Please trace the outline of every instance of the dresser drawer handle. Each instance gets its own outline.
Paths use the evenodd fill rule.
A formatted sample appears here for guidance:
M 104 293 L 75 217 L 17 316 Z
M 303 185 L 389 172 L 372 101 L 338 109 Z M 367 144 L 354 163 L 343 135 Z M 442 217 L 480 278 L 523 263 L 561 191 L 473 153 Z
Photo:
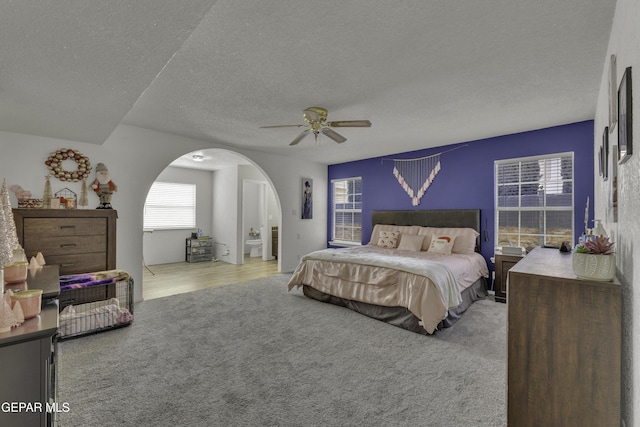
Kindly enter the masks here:
M 59 264 L 60 267 L 70 267 L 75 265 L 75 263 L 70 263 L 66 264 Z
M 71 248 L 76 247 L 76 244 L 75 243 L 72 243 L 68 244 L 61 244 L 60 247 L 63 248 Z
M 77 227 L 74 225 L 64 225 L 60 226 L 60 229 L 74 229 Z

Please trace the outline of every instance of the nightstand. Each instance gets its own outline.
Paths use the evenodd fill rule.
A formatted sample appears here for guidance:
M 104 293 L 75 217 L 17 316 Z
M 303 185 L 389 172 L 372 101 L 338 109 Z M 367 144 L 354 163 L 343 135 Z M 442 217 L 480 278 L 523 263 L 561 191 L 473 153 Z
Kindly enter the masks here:
M 494 283 L 495 301 L 498 302 L 506 303 L 507 293 L 507 279 L 508 271 L 525 256 L 519 255 L 511 255 L 495 254 L 495 279 Z

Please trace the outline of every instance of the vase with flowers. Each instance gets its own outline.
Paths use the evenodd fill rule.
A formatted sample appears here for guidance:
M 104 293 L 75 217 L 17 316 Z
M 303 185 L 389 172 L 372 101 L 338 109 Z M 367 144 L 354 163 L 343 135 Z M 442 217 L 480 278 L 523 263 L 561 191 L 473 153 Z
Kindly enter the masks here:
M 258 229 L 254 229 L 252 226 L 249 231 L 249 236 L 253 239 L 259 239 L 260 237 L 260 230 Z
M 578 278 L 599 281 L 611 281 L 615 278 L 616 270 L 616 261 L 613 249 L 614 243 L 610 241 L 608 237 L 600 235 L 593 239 L 585 241 L 584 243 L 576 246 L 573 255 L 572 263 L 574 272 Z

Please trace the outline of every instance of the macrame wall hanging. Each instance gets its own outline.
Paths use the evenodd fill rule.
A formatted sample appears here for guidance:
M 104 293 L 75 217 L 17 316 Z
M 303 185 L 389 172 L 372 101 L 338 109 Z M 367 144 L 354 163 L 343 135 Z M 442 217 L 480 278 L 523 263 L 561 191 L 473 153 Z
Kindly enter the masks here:
M 412 200 L 412 205 L 416 206 L 420 204 L 421 199 L 431 184 L 441 168 L 440 159 L 440 153 L 431 156 L 414 159 L 393 159 L 394 163 L 393 173 L 399 183 Z
M 466 144 L 446 151 L 434 154 L 429 156 L 411 159 L 388 159 L 394 162 L 393 174 L 396 178 L 401 186 L 411 199 L 413 206 L 418 206 L 427 189 L 428 189 L 441 169 L 440 155 L 444 153 L 467 146 Z

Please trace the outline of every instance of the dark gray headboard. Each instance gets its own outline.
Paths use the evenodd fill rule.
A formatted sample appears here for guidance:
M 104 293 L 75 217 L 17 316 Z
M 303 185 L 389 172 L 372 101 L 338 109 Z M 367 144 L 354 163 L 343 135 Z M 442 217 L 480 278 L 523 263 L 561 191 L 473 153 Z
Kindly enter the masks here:
M 481 234 L 480 225 L 480 209 L 463 209 L 461 210 L 402 210 L 372 211 L 372 226 L 379 224 L 428 226 L 435 227 L 471 227 Z M 480 239 L 478 238 L 476 244 L 476 250 L 480 251 Z

